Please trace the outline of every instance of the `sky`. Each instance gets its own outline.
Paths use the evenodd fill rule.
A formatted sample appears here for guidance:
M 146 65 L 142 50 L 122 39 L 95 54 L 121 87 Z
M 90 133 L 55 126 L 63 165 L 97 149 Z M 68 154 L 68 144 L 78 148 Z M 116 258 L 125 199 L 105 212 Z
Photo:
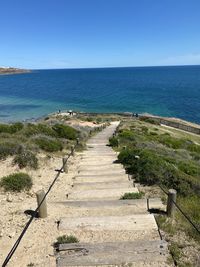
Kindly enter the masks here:
M 200 64 L 200 0 L 5 0 L 0 0 L 0 66 L 12 66 L 31 69 L 62 68 L 82 68 L 105 67 L 144 66 L 169 65 L 195 65 Z

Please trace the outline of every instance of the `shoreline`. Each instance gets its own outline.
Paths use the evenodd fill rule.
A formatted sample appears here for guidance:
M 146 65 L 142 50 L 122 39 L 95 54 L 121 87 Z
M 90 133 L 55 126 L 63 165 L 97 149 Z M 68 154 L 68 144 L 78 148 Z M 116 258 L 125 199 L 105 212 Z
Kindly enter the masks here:
M 75 118 L 78 116 L 89 117 L 93 117 L 98 116 L 96 117 L 117 116 L 123 118 L 139 118 L 150 119 L 154 120 L 161 125 L 179 129 L 188 132 L 200 135 L 200 124 L 175 117 L 167 117 L 155 115 L 147 113 L 143 113 L 121 112 L 86 112 L 72 111 L 73 115 L 70 115 L 69 111 L 65 110 L 61 110 L 63 111 L 50 113 L 36 118 L 32 118 L 21 120 L 15 120 L 6 122 L 0 120 L 1 125 L 2 124 L 11 124 L 16 122 L 29 123 L 36 123 L 45 121 L 47 117 L 49 119 L 56 118 L 56 116 L 63 117 Z
M 20 74 L 33 72 L 30 70 L 23 69 L 13 68 L 1 68 L 0 66 L 0 75 L 7 75 Z

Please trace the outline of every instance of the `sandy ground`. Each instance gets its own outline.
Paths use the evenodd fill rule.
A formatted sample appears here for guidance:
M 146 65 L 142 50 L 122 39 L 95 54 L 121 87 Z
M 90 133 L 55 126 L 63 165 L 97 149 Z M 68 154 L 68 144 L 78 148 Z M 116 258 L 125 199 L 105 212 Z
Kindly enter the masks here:
M 33 262 L 35 266 L 56 266 L 55 261 L 54 252 L 52 244 L 56 241 L 56 238 L 60 235 L 57 228 L 57 221 L 64 215 L 63 213 L 62 206 L 56 205 L 55 202 L 64 201 L 69 190 L 72 178 L 76 170 L 76 164 L 78 160 L 77 155 L 69 161 L 69 174 L 62 173 L 47 198 L 48 210 L 48 217 L 45 219 L 34 219 L 18 248 L 7 266 L 24 267 Z M 0 203 L 1 207 L 0 220 L 0 263 L 1 265 L 14 243 L 17 239 L 30 216 L 25 214 L 24 211 L 29 210 L 34 210 L 37 206 L 35 193 L 41 189 L 47 190 L 51 182 L 54 178 L 56 174 L 55 169 L 61 168 L 62 162 L 61 158 L 55 157 L 50 158 L 40 155 L 40 167 L 37 171 L 29 170 L 23 170 L 31 175 L 33 179 L 33 188 L 27 193 L 7 193 L 0 189 Z M 12 159 L 11 158 L 0 162 L 1 172 L 0 177 L 16 172 L 21 171 L 18 167 L 12 165 Z

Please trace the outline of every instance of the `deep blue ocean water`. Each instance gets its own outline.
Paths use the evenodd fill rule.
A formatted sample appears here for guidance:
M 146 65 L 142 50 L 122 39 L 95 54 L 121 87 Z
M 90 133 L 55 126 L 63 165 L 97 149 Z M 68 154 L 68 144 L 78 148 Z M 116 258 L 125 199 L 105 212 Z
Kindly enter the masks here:
M 81 69 L 47 70 L 36 70 L 30 73 L 13 75 L 0 75 L 0 121 L 10 121 L 21 120 L 39 117 L 58 110 L 65 110 L 70 109 L 78 111 L 99 112 L 135 112 L 140 113 L 147 112 L 157 115 L 178 117 L 184 119 L 195 122 L 200 123 L 200 66 L 177 66 L 175 67 L 144 67 L 122 68 Z

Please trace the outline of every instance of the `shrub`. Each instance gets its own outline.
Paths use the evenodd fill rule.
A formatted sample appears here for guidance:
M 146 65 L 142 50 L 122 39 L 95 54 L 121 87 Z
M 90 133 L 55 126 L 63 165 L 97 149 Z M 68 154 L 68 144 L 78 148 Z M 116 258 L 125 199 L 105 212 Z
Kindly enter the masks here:
M 142 121 L 156 125 L 160 125 L 160 124 L 156 119 L 147 117 L 140 117 L 139 119 Z
M 142 132 L 147 133 L 148 132 L 148 128 L 146 126 L 142 126 L 141 128 Z
M 70 139 L 71 140 L 75 140 L 77 137 L 77 130 L 76 130 L 73 128 L 67 125 L 60 124 L 56 124 L 53 126 L 53 130 L 57 133 L 57 137 L 62 138 Z
M 49 152 L 51 152 L 62 151 L 63 147 L 62 143 L 61 142 L 61 141 L 55 139 L 51 139 L 43 137 L 35 139 L 35 143 L 43 150 Z
M 0 146 L 0 159 L 4 159 L 8 156 L 11 156 L 16 154 L 20 151 L 22 147 L 21 145 L 10 142 L 4 142 L 6 143 L 1 143 Z
M 190 154 L 194 160 L 199 161 L 200 159 L 200 154 L 195 152 L 191 152 Z
M 172 187 L 177 190 L 180 194 L 185 195 L 192 192 L 193 181 L 192 181 L 191 177 L 182 172 L 175 168 L 173 164 L 167 162 L 164 157 L 155 153 L 155 152 L 145 148 L 140 150 L 132 148 L 133 149 L 128 149 L 122 150 L 118 156 L 119 161 L 124 164 L 128 172 L 134 175 L 136 181 L 146 185 L 162 184 L 168 187 Z
M 144 193 L 142 192 L 137 193 L 131 192 L 133 193 L 126 193 L 122 196 L 121 196 L 120 200 L 131 199 L 141 199 L 143 197 Z
M 59 237 L 58 236 L 56 243 L 55 241 L 54 246 L 56 246 L 56 248 L 59 244 L 72 243 L 78 243 L 79 241 L 75 236 L 71 235 L 64 235 Z
M 55 131 L 52 128 L 45 124 L 34 124 L 28 123 L 30 124 L 27 124 L 24 130 L 24 134 L 28 137 L 35 135 L 43 134 L 48 136 L 55 137 L 56 135 Z
M 198 176 L 196 177 L 200 176 L 200 166 L 191 162 L 188 162 L 182 161 L 178 163 L 178 168 L 185 173 L 189 175 L 196 176 Z
M 135 140 L 135 135 L 132 131 L 128 130 L 123 130 L 123 131 L 119 133 L 119 137 L 123 139 L 126 139 L 131 141 L 132 139 L 132 141 Z
M 149 135 L 154 136 L 158 136 L 158 133 L 154 132 L 149 132 Z
M 102 123 L 103 119 L 101 117 L 97 117 L 96 122 L 98 124 Z
M 187 149 L 188 150 L 192 152 L 200 153 L 200 145 L 194 144 L 188 144 Z
M 17 132 L 23 129 L 24 126 L 23 123 L 17 122 L 18 123 L 8 124 L 0 124 L 0 133 L 8 133 L 12 134 Z
M 38 167 L 38 160 L 36 156 L 30 151 L 28 151 L 24 150 L 19 153 L 19 154 L 14 157 L 13 162 L 14 164 L 18 164 L 19 168 L 29 167 L 35 169 L 39 168 Z
M 109 137 L 109 142 L 110 146 L 115 147 L 119 146 L 118 145 L 118 139 L 115 137 L 111 137 L 110 139 Z
M 15 191 L 19 192 L 23 190 L 29 190 L 32 186 L 32 181 L 31 177 L 27 174 L 23 173 L 16 173 L 9 175 L 2 178 L 0 182 L 0 186 L 1 186 L 7 191 Z
M 184 148 L 186 144 L 186 140 L 184 139 L 180 139 L 172 137 L 167 134 L 161 134 L 163 135 L 159 135 L 156 139 L 157 141 L 170 148 L 177 149 Z

